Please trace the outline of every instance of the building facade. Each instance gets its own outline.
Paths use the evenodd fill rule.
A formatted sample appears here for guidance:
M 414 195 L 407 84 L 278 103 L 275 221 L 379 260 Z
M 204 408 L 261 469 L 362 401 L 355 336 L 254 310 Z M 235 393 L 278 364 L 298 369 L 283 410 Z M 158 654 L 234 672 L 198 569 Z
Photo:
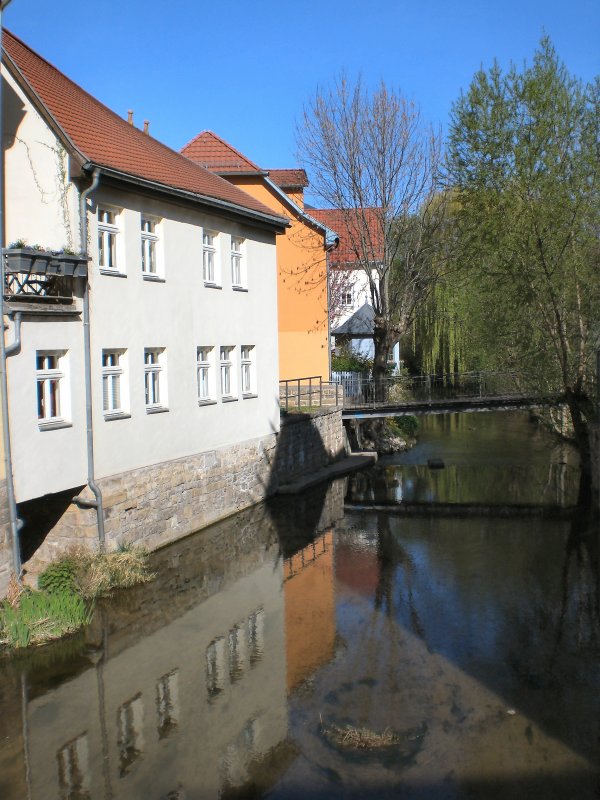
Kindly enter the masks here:
M 286 216 L 290 223 L 284 235 L 277 238 L 279 361 L 279 375 L 281 380 L 313 376 L 329 379 L 327 252 L 337 246 L 337 234 L 304 210 L 304 189 L 309 183 L 303 169 L 266 170 L 259 167 L 222 139 L 210 131 L 203 131 L 181 150 L 184 155 L 224 178 L 254 197 L 276 214 Z
M 97 537 L 97 517 L 102 516 L 108 544 L 141 541 L 153 547 L 261 499 L 271 483 L 270 467 L 279 429 L 276 238 L 288 224 L 286 219 L 228 182 L 174 152 L 103 106 L 10 33 L 5 31 L 3 76 L 7 262 L 21 251 L 30 266 L 8 267 L 5 310 L 9 324 L 6 341 L 17 341 L 16 352 L 7 359 L 8 397 L 15 497 L 22 520 L 25 558 L 40 544 L 36 556 L 45 561 L 69 543 Z M 85 256 L 71 272 L 71 252 L 83 251 Z

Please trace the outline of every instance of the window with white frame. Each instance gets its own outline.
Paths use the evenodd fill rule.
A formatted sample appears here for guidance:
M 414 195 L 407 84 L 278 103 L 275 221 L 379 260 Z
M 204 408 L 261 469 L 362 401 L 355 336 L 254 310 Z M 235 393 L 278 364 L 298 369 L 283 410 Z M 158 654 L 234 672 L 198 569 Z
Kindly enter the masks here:
M 126 413 L 127 393 L 124 379 L 125 351 L 121 349 L 102 350 L 102 376 L 103 398 L 103 411 L 106 418 Z
M 165 409 L 167 405 L 167 397 L 165 359 L 165 353 L 164 348 L 145 348 L 144 353 L 145 402 L 147 411 Z
M 342 292 L 342 305 L 345 306 L 352 306 L 352 291 Z
M 235 393 L 235 382 L 233 366 L 234 350 L 233 346 L 222 346 L 220 349 L 220 374 L 221 396 L 224 399 L 234 398 Z
M 141 218 L 141 250 L 142 270 L 143 276 L 157 277 L 157 246 L 158 240 L 157 221 L 143 215 Z
M 218 233 L 204 229 L 203 234 L 203 279 L 205 284 L 216 285 L 220 284 L 220 277 L 218 261 L 218 251 L 217 247 Z
M 242 345 L 241 350 L 241 376 L 242 394 L 245 396 L 256 395 L 256 390 L 254 352 L 254 345 Z
M 100 269 L 118 272 L 117 257 L 117 240 L 119 229 L 117 222 L 117 214 L 115 210 L 99 207 L 97 216 L 98 220 L 97 224 L 98 230 L 98 256 Z
M 243 288 L 245 284 L 244 254 L 243 251 L 244 239 L 233 236 L 231 238 L 231 280 L 233 288 Z
M 37 406 L 38 422 L 41 427 L 64 421 L 67 411 L 65 360 L 65 351 L 36 351 Z
M 208 403 L 214 400 L 213 375 L 213 347 L 202 346 L 197 348 L 197 381 L 198 403 Z

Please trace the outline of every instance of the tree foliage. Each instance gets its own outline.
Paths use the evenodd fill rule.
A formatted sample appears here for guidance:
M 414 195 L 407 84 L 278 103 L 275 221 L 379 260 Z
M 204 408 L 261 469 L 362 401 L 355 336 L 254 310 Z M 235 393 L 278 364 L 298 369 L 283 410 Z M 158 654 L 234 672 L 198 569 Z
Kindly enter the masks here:
M 384 83 L 372 92 L 367 91 L 360 79 L 353 83 L 341 76 L 329 89 L 318 90 L 306 108 L 297 130 L 300 159 L 311 175 L 311 186 L 326 206 L 342 211 L 344 230 L 338 232 L 351 250 L 353 263 L 365 271 L 369 284 L 371 301 L 375 314 L 374 339 L 374 373 L 376 377 L 385 374 L 389 351 L 410 326 L 420 305 L 430 292 L 435 280 L 436 263 L 432 252 L 440 245 L 435 233 L 443 221 L 444 203 L 436 198 L 438 170 L 441 154 L 440 136 L 423 125 L 418 108 Z
M 457 202 L 455 219 L 460 245 L 463 287 L 469 296 L 471 335 L 495 366 L 509 366 L 534 375 L 537 386 L 560 387 L 566 394 L 577 439 L 583 451 L 587 440 L 586 421 L 593 414 L 592 383 L 596 348 L 600 345 L 600 295 L 599 264 L 600 204 L 599 199 L 600 81 L 586 86 L 566 71 L 548 38 L 543 38 L 531 64 L 504 72 L 496 63 L 489 71 L 478 71 L 469 88 L 454 105 L 450 130 L 448 179 Z

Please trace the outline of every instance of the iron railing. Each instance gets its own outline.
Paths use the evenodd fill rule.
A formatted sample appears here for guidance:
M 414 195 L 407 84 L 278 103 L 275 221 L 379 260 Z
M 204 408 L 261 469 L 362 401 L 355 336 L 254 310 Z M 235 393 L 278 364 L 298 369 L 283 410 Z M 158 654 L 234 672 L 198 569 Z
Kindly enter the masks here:
M 402 376 L 384 378 L 376 381 L 372 378 L 357 378 L 347 385 L 344 407 L 351 408 L 421 404 L 450 400 L 464 400 L 482 398 L 511 399 L 526 396 L 544 397 L 543 393 L 528 376 L 517 372 L 464 372 L 439 375 Z M 546 396 L 557 394 L 549 389 Z
M 323 381 L 321 376 L 309 376 L 311 377 L 298 378 L 280 381 L 279 388 L 280 407 L 287 412 L 291 409 L 300 410 L 308 410 L 324 406 L 344 406 L 344 389 L 342 385 L 335 382 Z

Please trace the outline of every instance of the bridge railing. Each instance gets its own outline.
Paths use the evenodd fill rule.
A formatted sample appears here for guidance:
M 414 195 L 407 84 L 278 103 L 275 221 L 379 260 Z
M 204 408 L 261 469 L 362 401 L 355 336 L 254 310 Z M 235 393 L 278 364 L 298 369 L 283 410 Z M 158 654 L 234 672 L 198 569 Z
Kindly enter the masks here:
M 457 400 L 490 397 L 499 398 L 503 397 L 512 398 L 533 392 L 533 387 L 528 387 L 526 376 L 517 372 L 464 372 L 441 375 L 400 376 L 385 378 L 376 382 L 373 378 L 358 378 L 354 381 L 352 392 L 346 394 L 344 406 L 350 408 L 384 405 L 398 405 L 414 403 L 425 403 L 446 400 Z
M 312 376 L 279 381 L 279 391 L 280 407 L 287 412 L 291 410 L 308 410 L 324 406 L 344 406 L 344 386 L 335 382 L 323 381 L 321 376 Z

